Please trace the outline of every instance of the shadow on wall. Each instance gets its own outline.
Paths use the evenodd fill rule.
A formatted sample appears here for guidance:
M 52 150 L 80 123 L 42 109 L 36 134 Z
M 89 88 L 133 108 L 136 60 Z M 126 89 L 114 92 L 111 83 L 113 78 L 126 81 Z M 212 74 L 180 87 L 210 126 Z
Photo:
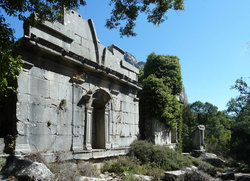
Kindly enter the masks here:
M 14 150 L 15 146 L 15 140 L 17 132 L 16 127 L 17 120 L 16 115 L 16 107 L 17 97 L 15 93 L 13 93 L 6 98 L 2 99 L 0 103 L 0 140 L 0 153 L 2 152 L 10 154 L 12 154 Z

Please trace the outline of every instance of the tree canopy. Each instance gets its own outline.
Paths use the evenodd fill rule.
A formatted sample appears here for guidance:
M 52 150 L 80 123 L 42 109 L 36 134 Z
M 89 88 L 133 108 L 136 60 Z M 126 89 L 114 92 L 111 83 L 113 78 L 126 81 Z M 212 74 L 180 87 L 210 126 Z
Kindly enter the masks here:
M 249 163 L 250 163 L 250 158 L 249 156 L 250 148 L 249 144 L 250 140 L 250 88 L 246 81 L 242 78 L 236 80 L 235 85 L 231 87 L 239 92 L 239 94 L 236 98 L 232 98 L 228 103 L 228 107 L 227 111 L 232 114 L 233 117 L 235 121 L 233 126 L 232 129 L 231 150 L 232 153 L 235 158 L 243 160 Z M 242 154 L 237 154 L 240 153 Z
M 119 28 L 121 36 L 135 36 L 134 28 L 136 24 L 136 21 L 140 13 L 145 13 L 147 16 L 147 21 L 156 25 L 159 25 L 167 19 L 166 13 L 170 10 L 184 10 L 184 0 L 140 0 L 142 1 L 134 0 L 110 0 L 109 3 L 113 8 L 111 12 L 109 17 L 106 22 L 106 27 L 110 29 Z M 0 8 L 5 11 L 8 16 L 16 16 L 22 20 L 27 19 L 27 14 L 36 12 L 39 19 L 43 20 L 45 19 L 50 20 L 54 20 L 62 17 L 62 8 L 71 9 L 78 9 L 80 5 L 86 5 L 88 1 L 86 0 L 31 0 L 33 1 L 25 0 L 20 0 L 16 1 L 10 0 L 0 0 Z
M 110 4 L 114 5 L 114 8 L 111 13 L 111 16 L 107 21 L 105 26 L 111 29 L 119 27 L 120 32 L 121 36 L 125 35 L 130 36 L 135 36 L 134 28 L 136 24 L 135 22 L 139 15 L 139 13 L 145 13 L 147 16 L 147 21 L 154 24 L 154 25 L 158 25 L 165 21 L 167 18 L 166 13 L 170 10 L 184 10 L 184 0 L 140 0 L 142 1 L 134 0 L 110 0 Z M 122 22 L 125 22 L 125 25 L 123 26 Z
M 194 103 L 184 106 L 183 111 L 183 147 L 184 151 L 192 151 L 192 132 L 195 128 L 197 126 L 201 124 L 205 126 L 205 138 L 206 150 L 214 152 L 221 154 L 230 152 L 229 151 L 231 136 L 231 127 L 233 122 L 230 116 L 223 111 L 218 111 L 218 108 L 212 104 L 207 102 L 203 103 L 199 101 L 194 102 Z

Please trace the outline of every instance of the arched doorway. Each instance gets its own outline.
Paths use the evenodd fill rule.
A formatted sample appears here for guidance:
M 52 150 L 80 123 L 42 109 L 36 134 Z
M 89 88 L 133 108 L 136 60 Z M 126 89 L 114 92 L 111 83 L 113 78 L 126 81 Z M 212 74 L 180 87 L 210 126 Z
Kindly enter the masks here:
M 109 102 L 111 98 L 110 97 L 108 93 L 107 93 L 103 90 L 99 89 L 93 94 L 92 98 L 92 102 L 91 107 L 93 108 L 92 115 L 92 130 L 91 137 L 92 135 L 91 144 L 93 149 L 105 149 L 107 140 L 105 140 L 107 137 L 107 132 L 108 122 L 106 117 L 105 114 L 109 108 Z

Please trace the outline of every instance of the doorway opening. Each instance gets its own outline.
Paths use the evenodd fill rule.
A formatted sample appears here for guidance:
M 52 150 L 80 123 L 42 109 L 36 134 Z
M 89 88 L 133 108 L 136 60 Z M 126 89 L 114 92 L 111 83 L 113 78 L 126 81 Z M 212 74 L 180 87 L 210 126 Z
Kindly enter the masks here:
M 93 95 L 93 100 L 92 105 L 93 109 L 92 118 L 92 148 L 95 149 L 105 149 L 105 142 L 106 142 L 105 138 L 107 133 L 105 133 L 106 128 L 104 127 L 109 126 L 105 124 L 105 110 L 110 99 L 110 97 L 106 92 L 102 90 L 97 90 Z

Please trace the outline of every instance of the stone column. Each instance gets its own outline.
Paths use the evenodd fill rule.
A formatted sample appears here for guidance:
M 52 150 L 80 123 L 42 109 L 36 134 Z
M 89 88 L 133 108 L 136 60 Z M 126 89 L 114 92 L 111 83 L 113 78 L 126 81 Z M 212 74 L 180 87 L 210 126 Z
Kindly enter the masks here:
M 88 107 L 87 109 L 86 107 L 86 123 L 85 127 L 86 125 L 85 131 L 86 129 L 85 136 L 86 134 L 85 139 L 86 139 L 85 142 L 85 147 L 87 150 L 91 150 L 92 148 L 92 143 L 91 145 L 92 141 L 91 142 L 92 138 L 91 140 L 92 136 L 92 115 L 93 109 L 92 107 Z
M 198 125 L 194 131 L 193 130 L 192 136 L 192 140 L 193 148 L 197 150 L 201 150 L 200 151 L 204 150 L 203 145 L 204 147 L 204 136 L 205 126 L 203 125 Z
M 110 141 L 110 110 L 105 110 L 105 147 L 106 149 L 110 149 L 111 146 Z
M 175 128 L 171 130 L 171 143 L 177 143 L 177 132 L 176 128 Z

